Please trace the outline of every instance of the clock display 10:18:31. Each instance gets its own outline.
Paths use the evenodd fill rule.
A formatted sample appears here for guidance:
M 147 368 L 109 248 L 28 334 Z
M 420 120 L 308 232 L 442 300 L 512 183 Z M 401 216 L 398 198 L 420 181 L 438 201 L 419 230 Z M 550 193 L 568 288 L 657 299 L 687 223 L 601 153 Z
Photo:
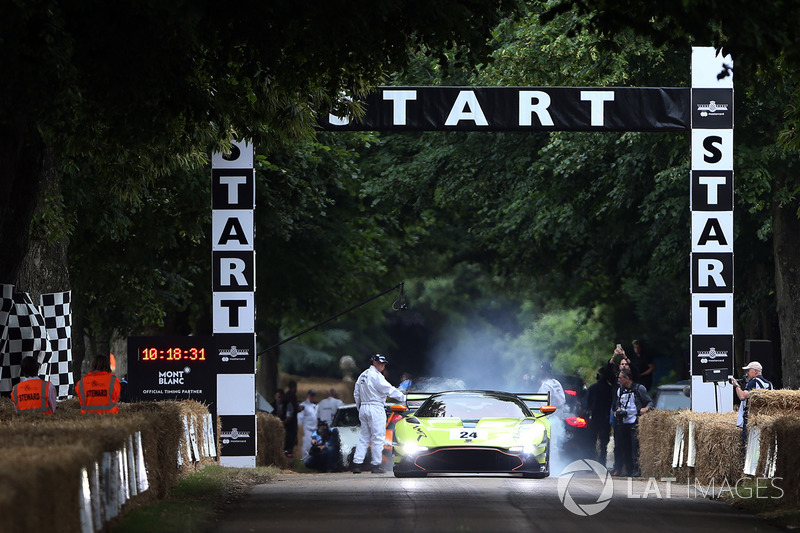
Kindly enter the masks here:
M 206 361 L 205 348 L 190 347 L 186 348 L 176 347 L 172 347 L 163 349 L 150 347 L 145 347 L 140 350 L 140 361 L 155 361 L 159 360 L 174 361 Z

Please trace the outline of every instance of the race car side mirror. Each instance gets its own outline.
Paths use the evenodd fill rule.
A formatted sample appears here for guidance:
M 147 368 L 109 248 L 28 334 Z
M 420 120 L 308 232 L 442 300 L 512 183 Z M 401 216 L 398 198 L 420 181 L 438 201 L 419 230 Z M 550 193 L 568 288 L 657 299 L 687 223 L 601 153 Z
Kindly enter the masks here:
M 393 404 L 395 405 L 391 405 L 390 409 L 394 412 L 398 413 L 402 413 L 406 411 L 407 409 L 408 408 L 404 405 L 400 404 Z
M 539 409 L 543 414 L 548 415 L 549 415 L 553 413 L 558 409 L 554 406 L 550 405 L 542 405 Z

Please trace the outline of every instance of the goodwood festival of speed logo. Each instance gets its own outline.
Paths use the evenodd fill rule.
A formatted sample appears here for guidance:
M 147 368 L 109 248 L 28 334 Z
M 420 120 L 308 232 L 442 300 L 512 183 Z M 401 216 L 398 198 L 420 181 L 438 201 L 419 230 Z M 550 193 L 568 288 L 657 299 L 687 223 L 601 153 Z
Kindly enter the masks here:
M 606 468 L 598 462 L 589 459 L 575 461 L 566 466 L 559 476 L 557 489 L 559 498 L 565 508 L 574 514 L 581 516 L 591 516 L 602 512 L 609 504 L 614 493 L 613 479 Z M 576 473 L 594 473 L 602 483 L 602 488 L 595 502 L 580 504 L 575 501 L 569 491 L 570 483 Z

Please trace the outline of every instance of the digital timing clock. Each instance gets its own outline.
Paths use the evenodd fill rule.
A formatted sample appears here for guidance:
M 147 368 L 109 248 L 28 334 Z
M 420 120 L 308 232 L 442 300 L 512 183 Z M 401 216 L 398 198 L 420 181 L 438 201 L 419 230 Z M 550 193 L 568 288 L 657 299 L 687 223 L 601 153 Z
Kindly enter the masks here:
M 162 361 L 171 362 L 199 362 L 206 361 L 210 355 L 206 346 L 149 346 L 145 345 L 138 348 L 138 360 L 144 362 Z
M 216 402 L 216 382 L 220 359 L 214 338 L 210 336 L 133 336 L 128 338 L 128 385 L 129 395 L 132 401 L 194 400 L 209 404 Z

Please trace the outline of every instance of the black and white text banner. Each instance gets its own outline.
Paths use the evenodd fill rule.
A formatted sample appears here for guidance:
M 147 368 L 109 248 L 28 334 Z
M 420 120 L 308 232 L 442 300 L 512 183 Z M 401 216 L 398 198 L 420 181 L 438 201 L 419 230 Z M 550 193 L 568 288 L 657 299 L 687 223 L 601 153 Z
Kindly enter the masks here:
M 691 340 L 692 410 L 728 412 L 733 408 L 733 396 L 721 380 L 734 373 L 734 357 L 733 326 L 734 319 L 733 224 L 733 66 L 731 57 L 718 55 L 713 48 L 700 47 L 692 49 L 692 109 L 690 194 L 691 204 Z
M 256 357 L 255 312 L 255 255 L 254 238 L 255 178 L 253 145 L 242 142 L 234 142 L 228 154 L 216 153 L 212 155 L 212 240 L 213 328 L 218 372 L 216 376 L 216 412 L 220 421 L 219 433 L 221 446 L 220 463 L 225 466 L 238 467 L 256 467 L 255 361 Z
M 665 131 L 688 130 L 690 126 L 690 90 L 686 88 L 634 88 L 510 87 L 380 87 L 377 92 L 369 95 L 364 103 L 366 114 L 356 120 L 329 115 L 320 121 L 320 127 L 325 130 L 342 131 L 352 130 L 367 131 L 522 131 L 531 130 L 554 131 Z

